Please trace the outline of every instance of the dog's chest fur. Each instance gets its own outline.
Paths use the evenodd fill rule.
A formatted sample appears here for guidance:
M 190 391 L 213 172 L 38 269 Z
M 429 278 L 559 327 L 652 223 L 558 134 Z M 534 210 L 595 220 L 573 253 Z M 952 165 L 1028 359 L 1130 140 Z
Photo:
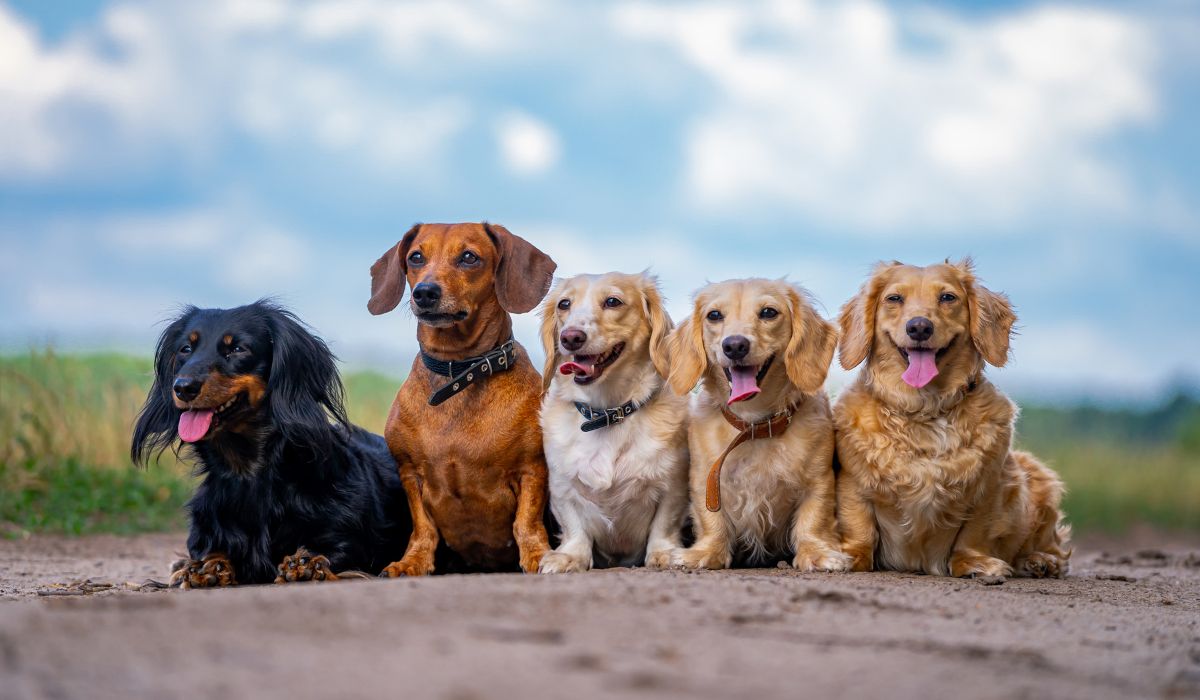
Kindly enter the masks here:
M 553 507 L 570 506 L 593 539 L 600 553 L 616 559 L 635 556 L 644 549 L 656 508 L 668 488 L 678 488 L 687 465 L 686 443 L 682 426 L 686 409 L 682 399 L 665 391 L 652 402 L 619 424 L 585 433 L 579 429 L 583 419 L 570 400 L 552 395 L 543 410 L 543 428 Z

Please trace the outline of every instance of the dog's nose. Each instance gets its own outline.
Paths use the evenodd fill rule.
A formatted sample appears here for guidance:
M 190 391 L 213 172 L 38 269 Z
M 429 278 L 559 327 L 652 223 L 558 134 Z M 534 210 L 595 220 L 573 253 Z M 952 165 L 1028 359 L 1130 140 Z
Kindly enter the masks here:
M 176 396 L 182 401 L 189 402 L 196 398 L 199 394 L 203 385 L 203 380 L 191 377 L 177 377 L 173 384 L 173 390 Z
M 910 339 L 917 342 L 922 342 L 931 338 L 934 332 L 934 326 L 931 320 L 924 317 L 914 317 L 907 322 L 906 327 L 906 332 Z
M 576 328 L 568 328 L 563 330 L 560 336 L 563 348 L 571 352 L 573 352 L 583 347 L 587 341 L 587 335 L 583 330 Z
M 434 283 L 422 282 L 415 286 L 412 293 L 413 299 L 417 306 L 422 309 L 429 309 L 437 305 L 442 296 L 442 291 L 440 286 Z
M 751 345 L 750 340 L 744 336 L 736 335 L 725 338 L 722 342 L 722 349 L 724 354 L 730 359 L 734 361 L 739 361 L 745 358 L 749 354 Z

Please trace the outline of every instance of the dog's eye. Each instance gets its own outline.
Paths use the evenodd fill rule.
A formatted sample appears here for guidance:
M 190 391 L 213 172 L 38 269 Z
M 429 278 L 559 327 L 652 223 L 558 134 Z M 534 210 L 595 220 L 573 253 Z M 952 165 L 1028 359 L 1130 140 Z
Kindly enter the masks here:
M 939 301 L 943 303 L 951 303 L 958 300 L 958 298 L 954 293 L 947 293 L 940 294 Z
M 420 251 L 414 251 L 409 255 L 407 260 L 410 265 L 417 266 L 423 265 L 425 262 L 425 258 Z
M 706 316 L 707 320 L 711 322 L 717 322 L 722 321 L 724 317 L 722 313 L 718 310 L 713 309 Z
M 604 306 L 607 308 L 615 308 L 620 306 L 624 303 L 616 297 L 609 297 L 605 299 Z
M 557 303 L 557 308 L 561 310 L 569 310 L 571 306 L 571 301 L 568 299 L 562 299 Z
M 179 350 L 179 354 L 189 354 L 192 352 L 192 348 L 190 344 L 184 344 Z
M 230 353 L 240 353 L 247 352 L 243 346 L 235 344 L 230 350 Z
M 888 296 L 884 299 L 891 303 L 899 303 L 903 302 L 903 297 L 898 294 L 893 294 Z
M 779 314 L 778 310 L 772 307 L 767 306 L 769 307 L 765 307 L 760 311 L 759 316 L 762 319 L 771 319 L 776 318 Z
M 460 263 L 467 266 L 472 266 L 479 262 L 479 258 L 473 251 L 465 251 L 460 258 Z

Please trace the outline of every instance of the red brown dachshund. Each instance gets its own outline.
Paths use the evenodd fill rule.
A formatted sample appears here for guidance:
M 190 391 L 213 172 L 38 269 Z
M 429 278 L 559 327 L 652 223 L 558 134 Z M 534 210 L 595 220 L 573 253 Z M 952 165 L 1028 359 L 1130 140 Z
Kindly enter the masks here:
M 386 424 L 385 438 L 396 460 L 413 517 L 413 533 L 403 558 L 384 569 L 389 577 L 431 574 L 441 540 L 468 571 L 522 570 L 536 573 L 543 554 L 549 549 L 543 514 L 547 496 L 547 474 L 538 415 L 542 380 L 522 346 L 513 342 L 511 314 L 531 311 L 547 292 L 557 264 L 534 246 L 495 223 L 417 224 L 371 267 L 372 295 L 368 308 L 375 316 L 393 310 L 403 298 L 406 281 L 412 288 L 411 308 L 418 321 L 417 335 L 421 350 L 395 400 Z

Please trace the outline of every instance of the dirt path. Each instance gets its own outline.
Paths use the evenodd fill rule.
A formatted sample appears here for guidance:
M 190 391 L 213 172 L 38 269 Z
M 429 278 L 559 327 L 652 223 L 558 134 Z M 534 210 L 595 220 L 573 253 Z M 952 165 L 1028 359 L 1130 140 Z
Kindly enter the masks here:
M 117 584 L 162 576 L 166 564 L 183 545 L 180 535 L 133 538 L 37 539 L 0 545 L 0 613 L 0 698 L 83 697 L 237 697 L 442 698 L 446 699 L 563 697 L 810 698 L 885 696 L 889 698 L 1123 698 L 1200 696 L 1200 554 L 1185 549 L 1078 555 L 1072 577 L 1061 581 L 1011 580 L 1003 584 L 891 574 L 801 575 L 778 569 L 698 573 L 619 570 L 553 577 L 502 575 L 253 587 L 212 591 L 143 591 L 53 586 L 85 578 Z

